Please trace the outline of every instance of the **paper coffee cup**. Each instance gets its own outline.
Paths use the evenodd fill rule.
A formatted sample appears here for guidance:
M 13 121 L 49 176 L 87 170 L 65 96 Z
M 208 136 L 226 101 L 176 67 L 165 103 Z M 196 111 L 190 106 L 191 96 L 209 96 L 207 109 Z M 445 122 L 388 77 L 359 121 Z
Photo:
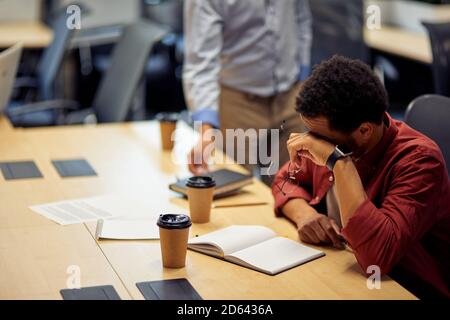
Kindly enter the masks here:
M 164 214 L 159 217 L 157 224 L 159 227 L 161 251 L 163 264 L 164 268 L 182 268 L 185 266 L 188 240 L 190 227 L 192 224 L 191 219 L 186 215 Z
M 174 142 L 172 139 L 173 134 L 176 130 L 177 122 L 179 118 L 178 114 L 172 113 L 159 113 L 156 117 L 160 124 L 161 143 L 163 149 L 168 151 L 172 150 L 174 146 Z
M 211 208 L 213 197 L 214 191 L 216 184 L 213 178 L 205 176 L 205 177 L 198 176 L 189 178 L 186 184 L 187 188 L 187 193 L 189 204 L 190 212 L 190 216 L 193 223 L 208 223 L 210 220 Z

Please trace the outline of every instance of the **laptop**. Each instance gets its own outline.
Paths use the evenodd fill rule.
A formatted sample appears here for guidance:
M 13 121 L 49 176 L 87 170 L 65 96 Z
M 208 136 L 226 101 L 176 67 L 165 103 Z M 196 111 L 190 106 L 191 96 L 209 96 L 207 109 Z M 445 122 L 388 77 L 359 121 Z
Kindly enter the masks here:
M 214 171 L 209 174 L 214 178 L 216 182 L 216 186 L 214 192 L 214 197 L 216 199 L 232 195 L 238 192 L 242 188 L 253 183 L 253 176 L 243 174 L 225 169 Z M 187 179 L 183 179 L 169 185 L 169 189 L 173 191 L 181 194 L 187 197 L 187 189 L 186 185 Z
M 3 113 L 9 103 L 10 98 L 12 93 L 15 81 L 22 50 L 22 44 L 17 44 L 7 49 L 0 52 L 0 114 Z

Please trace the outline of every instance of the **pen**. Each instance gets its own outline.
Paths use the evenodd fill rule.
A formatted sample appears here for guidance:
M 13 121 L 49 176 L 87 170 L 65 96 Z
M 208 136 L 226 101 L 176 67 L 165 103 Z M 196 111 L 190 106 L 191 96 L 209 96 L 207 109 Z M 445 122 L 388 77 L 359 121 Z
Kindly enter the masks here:
M 253 202 L 255 203 L 250 203 L 232 204 L 213 204 L 213 208 L 228 208 L 237 207 L 254 206 L 266 205 L 269 203 L 265 202 Z

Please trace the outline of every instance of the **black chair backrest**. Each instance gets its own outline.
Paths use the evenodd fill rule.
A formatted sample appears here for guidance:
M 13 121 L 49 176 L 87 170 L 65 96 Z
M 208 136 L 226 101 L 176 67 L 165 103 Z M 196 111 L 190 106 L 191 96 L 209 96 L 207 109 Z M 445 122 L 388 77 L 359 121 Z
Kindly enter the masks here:
M 430 38 L 432 48 L 433 62 L 432 67 L 435 90 L 435 93 L 441 95 L 450 96 L 450 23 L 427 23 L 423 22 L 423 24 L 427 30 Z
M 364 61 L 368 61 L 368 50 L 363 37 L 364 17 L 363 0 L 314 0 L 309 1 L 313 18 L 312 66 L 337 54 L 339 54 L 347 57 Z
M 52 23 L 52 29 L 54 34 L 52 43 L 44 50 L 43 55 L 37 67 L 37 77 L 39 93 L 39 98 L 42 100 L 48 100 L 56 98 L 54 92 L 56 78 L 66 52 L 70 45 L 71 40 L 74 34 L 75 29 L 68 28 L 66 23 L 67 19 L 67 15 L 65 10 L 59 10 L 56 15 Z
M 118 122 L 125 121 L 146 65 L 149 54 L 154 43 L 161 39 L 168 31 L 159 25 L 141 21 L 125 27 L 124 31 L 114 49 L 110 66 L 103 77 L 96 94 L 92 106 L 96 113 L 99 122 Z
M 450 98 L 438 95 L 426 95 L 416 98 L 409 106 L 405 115 L 405 122 L 412 127 L 426 135 L 438 144 L 442 152 L 447 165 L 447 169 L 450 175 L 450 104 Z

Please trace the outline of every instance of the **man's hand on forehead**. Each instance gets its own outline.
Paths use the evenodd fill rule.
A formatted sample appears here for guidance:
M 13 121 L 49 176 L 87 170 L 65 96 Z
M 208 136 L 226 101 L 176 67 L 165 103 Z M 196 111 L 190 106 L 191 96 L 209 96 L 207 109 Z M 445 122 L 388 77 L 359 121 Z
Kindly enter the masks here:
M 325 166 L 328 159 L 334 150 L 335 145 L 325 140 L 310 132 L 303 133 L 295 133 L 291 134 L 289 139 L 287 143 L 288 150 L 290 157 L 291 162 L 295 163 L 299 163 L 302 157 L 308 158 L 316 164 L 321 166 Z

